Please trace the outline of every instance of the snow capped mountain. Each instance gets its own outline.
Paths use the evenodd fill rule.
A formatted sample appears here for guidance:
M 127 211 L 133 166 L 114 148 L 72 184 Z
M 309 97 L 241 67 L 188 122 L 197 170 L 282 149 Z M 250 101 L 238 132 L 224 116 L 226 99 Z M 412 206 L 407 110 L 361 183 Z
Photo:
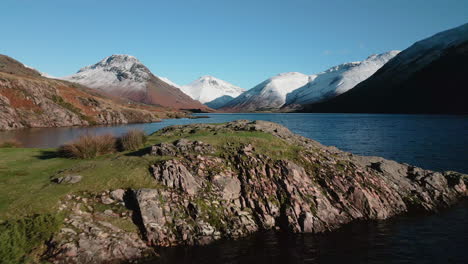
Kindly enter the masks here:
M 441 57 L 447 49 L 457 46 L 468 41 L 468 23 L 467 23 L 458 27 L 438 33 L 433 36 L 417 42 L 399 54 L 391 63 L 387 65 L 386 69 L 390 71 L 406 72 L 406 74 L 414 73 L 418 71 L 422 68 Z
M 209 75 L 201 77 L 189 84 L 181 87 L 181 90 L 195 100 L 197 100 L 203 103 L 207 103 L 224 96 L 237 97 L 246 90 L 225 81 L 219 79 Z
M 76 74 L 62 78 L 62 79 L 81 84 L 104 92 L 116 96 L 124 97 L 142 103 L 159 105 L 167 107 L 183 109 L 206 109 L 207 107 L 192 99 L 177 88 L 166 79 L 164 81 L 152 74 L 150 70 L 135 57 L 128 55 L 112 55 L 104 59 L 93 65 L 82 68 Z
M 298 72 L 291 72 L 287 73 L 283 73 L 266 80 L 255 87 L 243 93 L 228 103 L 223 109 L 234 111 L 251 111 L 276 109 L 282 106 L 286 101 L 287 94 L 298 88 L 303 86 L 310 82 L 312 77 Z
M 125 92 L 131 92 L 137 90 L 144 90 L 148 81 L 150 80 L 151 72 L 139 60 L 132 56 L 128 55 L 112 55 L 93 65 L 82 68 L 76 74 L 62 78 L 63 79 L 81 84 L 93 88 L 102 90 L 108 92 L 119 90 L 120 93 Z
M 423 40 L 417 42 L 397 55 L 374 74 L 351 90 L 329 100 L 305 106 L 303 111 L 312 112 L 334 112 L 373 113 L 435 113 L 464 114 L 468 113 L 468 105 L 465 100 L 468 96 L 468 91 L 467 87 L 468 79 L 467 71 L 468 67 L 468 23 L 458 27 L 441 32 Z
M 299 105 L 317 102 L 323 100 L 339 95 L 351 89 L 361 82 L 365 80 L 375 73 L 380 68 L 399 53 L 399 51 L 391 51 L 382 54 L 369 56 L 366 60 L 359 62 L 354 62 L 342 64 L 331 68 L 321 73 L 310 76 L 311 81 L 304 86 L 293 91 L 287 95 L 286 101 L 286 105 L 300 104 Z

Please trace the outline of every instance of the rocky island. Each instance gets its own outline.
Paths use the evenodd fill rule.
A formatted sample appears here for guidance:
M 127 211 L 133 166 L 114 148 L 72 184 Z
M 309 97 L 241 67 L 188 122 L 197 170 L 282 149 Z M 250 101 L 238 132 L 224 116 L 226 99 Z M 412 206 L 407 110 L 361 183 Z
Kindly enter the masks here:
M 286 127 L 270 122 L 241 120 L 222 124 L 197 124 L 168 127 L 151 135 L 145 147 L 138 150 L 111 154 L 91 160 L 72 160 L 56 156 L 54 150 L 24 149 L 0 149 L 0 172 L 5 173 L 2 185 L 8 181 L 10 190 L 24 187 L 21 193 L 10 191 L 1 195 L 0 200 L 2 225 L 10 225 L 19 219 L 35 219 L 46 215 L 50 220 L 41 220 L 42 226 L 49 224 L 54 232 L 41 239 L 26 252 L 27 256 L 9 254 L 12 263 L 26 258 L 43 259 L 53 263 L 118 263 L 157 257 L 159 247 L 203 245 L 219 239 L 236 239 L 261 230 L 275 230 L 318 233 L 330 231 L 350 222 L 361 220 L 383 220 L 399 214 L 419 211 L 434 212 L 467 197 L 468 176 L 455 172 L 435 172 L 377 157 L 357 156 L 292 133 Z M 27 187 L 22 180 L 13 180 L 19 175 L 35 184 Z M 28 162 L 28 169 L 18 167 L 20 162 Z M 0 246 L 0 255 L 8 255 L 4 246 Z M 2 234 L 2 239 L 8 239 L 8 235 Z

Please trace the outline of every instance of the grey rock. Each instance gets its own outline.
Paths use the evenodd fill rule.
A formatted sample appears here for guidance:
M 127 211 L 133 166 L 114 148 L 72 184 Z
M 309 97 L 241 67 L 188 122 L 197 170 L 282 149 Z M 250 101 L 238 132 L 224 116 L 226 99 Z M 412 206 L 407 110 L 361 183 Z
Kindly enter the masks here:
M 48 251 L 50 255 L 48 260 L 52 263 L 71 263 L 75 264 L 90 263 L 130 263 L 143 258 L 154 251 L 135 233 L 123 230 L 107 222 L 98 220 L 102 219 L 102 215 L 80 214 L 79 211 L 73 211 L 69 217 L 65 222 L 66 227 L 62 228 L 60 233 L 55 236 Z M 71 207 L 74 201 L 68 200 L 66 206 Z M 112 214 L 116 217 L 119 216 Z
M 114 214 L 114 212 L 112 210 L 108 209 L 103 212 L 103 213 L 108 216 L 113 216 Z
M 152 146 L 151 153 L 152 155 L 163 156 L 175 156 L 180 155 L 184 156 L 191 155 L 195 155 L 213 153 L 215 149 L 211 145 L 198 141 L 192 141 L 185 139 L 180 139 L 172 144 L 166 143 L 162 143 Z
M 224 174 L 219 174 L 213 177 L 213 183 L 219 188 L 220 188 L 222 194 L 222 198 L 225 200 L 232 200 L 237 199 L 240 197 L 241 187 L 241 183 L 236 177 L 228 176 Z
M 126 191 L 122 189 L 118 189 L 110 192 L 110 197 L 115 200 L 121 202 L 125 201 L 124 200 L 125 192 Z
M 107 196 L 103 196 L 102 195 L 101 200 L 102 203 L 107 205 L 112 204 L 115 202 L 114 200 Z
M 66 176 L 53 179 L 53 181 L 59 184 L 73 184 L 78 183 L 82 180 L 82 176 L 80 175 L 68 175 Z
M 200 186 L 199 182 L 189 171 L 182 163 L 176 160 L 169 160 L 152 166 L 152 169 L 154 177 L 163 184 L 171 188 L 179 189 L 186 192 L 190 195 L 194 195 L 199 190 Z

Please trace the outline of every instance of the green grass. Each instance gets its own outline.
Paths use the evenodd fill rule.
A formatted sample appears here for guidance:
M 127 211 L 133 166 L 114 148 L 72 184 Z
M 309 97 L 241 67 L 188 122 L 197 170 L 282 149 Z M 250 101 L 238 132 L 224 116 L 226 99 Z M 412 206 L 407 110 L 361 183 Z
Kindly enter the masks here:
M 56 211 L 59 199 L 70 193 L 79 192 L 100 192 L 106 190 L 121 188 L 133 188 L 152 187 L 156 184 L 149 172 L 149 165 L 157 161 L 157 157 L 147 157 L 126 156 L 122 154 L 111 154 L 91 160 L 80 160 L 55 157 L 48 157 L 53 150 L 14 148 L 16 149 L 0 149 L 0 220 L 16 218 L 38 213 L 52 213 Z M 83 176 L 83 180 L 76 184 L 56 184 L 51 182 L 52 178 L 68 174 L 78 174 Z
M 32 258 L 44 249 L 43 245 L 60 227 L 63 215 L 57 216 L 58 202 L 68 194 L 97 194 L 107 190 L 134 188 L 161 188 L 151 175 L 149 169 L 152 164 L 173 157 L 159 157 L 147 155 L 151 145 L 163 142 L 173 142 L 181 138 L 200 141 L 213 145 L 217 151 L 212 155 L 223 157 L 228 157 L 238 152 L 239 148 L 251 143 L 255 148 L 254 153 L 263 154 L 273 159 L 287 159 L 300 162 L 302 148 L 290 144 L 270 134 L 256 131 L 234 131 L 216 132 L 208 129 L 199 131 L 171 132 L 163 134 L 159 132 L 149 136 L 146 145 L 139 150 L 108 154 L 91 159 L 72 159 L 58 156 L 57 149 L 11 148 L 0 148 L 0 263 L 26 263 L 35 261 L 24 257 Z M 217 219 L 221 208 L 208 204 L 202 199 L 196 203 L 207 212 L 206 218 L 212 225 L 221 227 L 221 219 Z M 130 219 L 110 217 L 103 215 L 103 219 L 124 230 L 138 233 L 138 229 Z M 81 175 L 83 178 L 81 182 L 74 184 L 54 184 L 51 179 L 66 175 Z M 94 209 L 101 212 L 107 209 L 112 209 L 117 214 L 129 209 L 115 205 L 96 204 Z
M 68 194 L 81 192 L 94 193 L 120 188 L 157 188 L 158 184 L 150 174 L 149 167 L 156 162 L 171 157 L 157 157 L 146 155 L 147 149 L 138 151 L 134 155 L 124 152 L 106 155 L 89 160 L 69 159 L 56 156 L 55 149 L 0 148 L 0 221 L 14 218 L 18 219 L 33 214 L 53 213 L 57 211 L 58 201 Z M 197 140 L 211 144 L 216 147 L 217 151 L 214 155 L 222 156 L 233 151 L 237 151 L 240 146 L 250 144 L 254 145 L 256 153 L 264 154 L 274 159 L 281 159 L 300 160 L 300 147 L 293 146 L 282 140 L 270 134 L 255 131 L 249 132 L 244 131 L 220 133 L 215 135 L 210 131 L 199 131 L 195 133 L 189 132 L 179 135 L 156 133 L 150 136 L 145 147 L 162 142 L 172 142 L 182 137 L 191 140 Z M 82 181 L 76 184 L 56 184 L 51 182 L 51 178 L 76 174 L 83 176 Z
M 166 142 L 173 142 L 181 138 L 185 138 L 191 140 L 196 140 L 213 145 L 219 150 L 218 154 L 236 150 L 243 145 L 252 144 L 255 148 L 256 153 L 267 155 L 273 159 L 280 159 L 299 160 L 300 152 L 304 149 L 301 147 L 291 145 L 285 141 L 268 133 L 256 131 L 242 131 L 217 133 L 209 130 L 204 130 L 193 133 L 189 132 L 175 135 L 171 133 L 164 135 L 159 132 L 157 132 L 149 136 L 148 141 L 151 145 Z
M 54 233 L 58 231 L 63 222 L 63 215 L 48 215 L 37 215 L 19 220 L 13 220 L 0 224 L 0 262 L 5 264 L 26 263 L 37 263 L 34 252 L 41 248 L 45 242 L 51 239 Z

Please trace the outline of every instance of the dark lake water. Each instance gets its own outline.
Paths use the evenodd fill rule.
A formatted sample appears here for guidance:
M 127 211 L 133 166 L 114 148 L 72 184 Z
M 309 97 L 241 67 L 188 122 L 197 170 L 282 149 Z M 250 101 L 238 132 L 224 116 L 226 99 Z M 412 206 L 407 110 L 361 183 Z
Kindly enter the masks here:
M 139 128 L 151 133 L 167 126 L 179 124 L 202 123 L 219 123 L 241 119 L 273 121 L 282 124 L 294 132 L 327 145 L 332 145 L 355 154 L 379 156 L 435 170 L 453 170 L 468 173 L 468 116 L 405 115 L 348 114 L 207 114 L 211 118 L 203 119 L 179 119 L 165 120 L 159 123 L 137 124 L 110 126 L 28 129 L 4 132 L 0 132 L 0 140 L 14 138 L 21 142 L 27 147 L 56 147 L 87 133 L 94 134 L 110 133 L 120 135 L 133 128 Z
M 387 221 L 350 224 L 335 232 L 318 235 L 295 235 L 273 232 L 260 233 L 250 237 L 236 241 L 220 241 L 208 246 L 201 247 L 165 249 L 161 252 L 162 257 L 150 263 L 345 263 L 468 263 L 468 202 L 463 202 L 455 207 L 437 214 L 421 216 L 402 216 Z M 318 141 L 326 145 L 332 145 L 355 154 L 380 156 L 434 170 L 452 170 L 468 173 L 468 116 L 408 115 L 341 114 L 207 114 L 212 118 L 204 119 L 188 119 L 166 120 L 160 123 L 81 128 L 28 129 L 10 132 L 0 132 L 0 139 L 15 138 L 28 147 L 55 147 L 86 133 L 96 134 L 109 133 L 119 135 L 133 128 L 140 128 L 149 133 L 170 125 L 196 123 L 218 123 L 241 119 L 273 121 L 282 124 L 294 132 Z
M 250 263 L 254 264 L 273 263 L 277 264 L 300 263 L 383 263 L 467 263 L 468 238 L 468 202 L 464 201 L 452 208 L 436 214 L 421 216 L 401 216 L 386 221 L 372 222 L 362 222 L 347 225 L 338 230 L 323 234 L 289 234 L 270 231 L 254 235 L 238 241 L 219 241 L 207 246 L 187 248 L 172 248 L 161 251 L 161 257 L 157 260 L 147 262 L 164 264 L 175 263 L 181 264 L 198 263 L 214 264 L 219 263 Z

